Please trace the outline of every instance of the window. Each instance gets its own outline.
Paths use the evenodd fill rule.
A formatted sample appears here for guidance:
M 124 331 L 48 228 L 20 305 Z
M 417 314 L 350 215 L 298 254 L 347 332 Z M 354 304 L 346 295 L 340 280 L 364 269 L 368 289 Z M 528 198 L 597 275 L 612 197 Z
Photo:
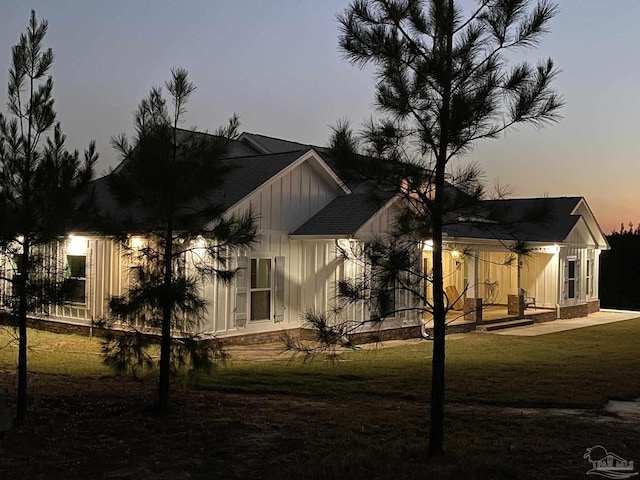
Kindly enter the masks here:
M 568 259 L 567 268 L 567 297 L 570 299 L 576 298 L 576 276 L 577 270 L 576 266 L 577 262 L 576 259 Z
M 271 314 L 272 262 L 270 258 L 262 258 L 258 259 L 254 258 L 250 260 L 250 320 L 254 321 L 259 320 L 270 320 Z
M 285 290 L 285 257 L 280 256 L 273 258 L 249 258 L 241 255 L 237 260 L 237 270 L 235 279 L 236 289 L 236 297 L 234 313 L 235 326 L 241 328 L 246 327 L 248 321 L 267 321 L 282 322 L 285 318 L 286 303 Z
M 424 300 L 428 300 L 432 298 L 431 291 L 431 274 L 429 266 L 429 261 L 426 255 L 423 259 L 423 290 Z
M 388 281 L 379 288 L 378 293 L 376 309 L 381 318 L 390 317 L 395 316 L 397 308 L 396 289 L 396 284 L 392 281 Z
M 11 291 L 11 296 L 17 299 L 18 295 L 18 285 L 20 281 L 22 273 L 22 268 L 23 258 L 22 254 L 13 254 L 12 270 Z
M 372 267 L 372 288 L 371 292 L 372 298 L 372 309 L 371 314 L 374 319 L 383 319 L 387 317 L 395 317 L 397 308 L 396 287 L 396 282 L 392 279 L 384 278 L 382 270 L 378 267 Z
M 586 274 L 585 278 L 586 282 L 586 293 L 588 296 L 592 295 L 593 291 L 592 278 L 593 278 L 592 269 L 593 268 L 591 259 L 587 259 L 586 264 Z
M 66 255 L 66 262 L 64 285 L 64 293 L 66 301 L 74 303 L 85 303 L 86 299 L 86 255 Z

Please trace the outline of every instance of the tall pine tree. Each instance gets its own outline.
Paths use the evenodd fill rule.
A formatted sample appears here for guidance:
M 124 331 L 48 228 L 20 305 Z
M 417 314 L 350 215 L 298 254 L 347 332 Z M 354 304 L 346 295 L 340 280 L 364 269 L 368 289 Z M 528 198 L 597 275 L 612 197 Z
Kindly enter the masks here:
M 445 369 L 445 319 L 448 306 L 444 290 L 442 251 L 444 225 L 461 212 L 472 213 L 474 201 L 481 197 L 478 170 L 473 164 L 452 173 L 452 161 L 469 152 L 477 141 L 496 138 L 511 127 L 524 124 L 540 126 L 557 120 L 563 101 L 550 86 L 557 72 L 550 59 L 533 66 L 525 62 L 511 65 L 506 54 L 537 45 L 558 8 L 546 0 L 479 0 L 465 13 L 459 0 L 354 0 L 338 17 L 341 30 L 339 44 L 346 60 L 359 67 L 370 65 L 376 70 L 375 104 L 380 115 L 365 125 L 358 136 L 346 124 L 338 125 L 331 143 L 334 154 L 342 163 L 375 183 L 391 188 L 404 197 L 407 208 L 400 217 L 395 237 L 385 243 L 375 242 L 368 244 L 364 252 L 377 277 L 370 283 L 368 291 L 374 295 L 368 301 L 378 303 L 374 322 L 391 313 L 390 299 L 397 284 L 429 308 L 434 322 L 429 449 L 429 455 L 442 455 L 444 451 Z M 411 242 L 419 244 L 427 240 L 432 241 L 432 271 L 423 272 L 420 255 L 412 256 Z M 362 300 L 362 291 L 346 283 L 340 286 L 340 295 L 348 301 Z M 422 288 L 424 280 L 432 285 L 432 302 Z M 327 335 L 333 342 L 342 335 Z M 458 188 L 459 196 L 451 187 L 451 182 Z M 327 325 L 321 318 L 315 323 Z
M 12 65 L 9 71 L 8 96 L 8 114 L 0 114 L 0 240 L 6 263 L 14 267 L 4 279 L 12 285 L 13 294 L 5 302 L 16 320 L 19 340 L 18 369 L 17 423 L 22 423 L 25 419 L 27 404 L 27 317 L 38 312 L 43 306 L 61 300 L 59 285 L 56 281 L 57 273 L 43 267 L 50 261 L 44 258 L 46 246 L 65 234 L 77 208 L 76 196 L 93 178 L 93 166 L 97 159 L 95 144 L 91 143 L 82 161 L 77 151 L 70 153 L 65 149 L 65 137 L 56 118 L 53 95 L 53 80 L 48 74 L 54 59 L 53 50 L 43 48 L 48 26 L 46 21 L 38 22 L 33 10 L 28 27 L 12 50 Z
M 157 405 L 160 413 L 166 412 L 169 406 L 171 365 L 185 363 L 194 368 L 208 367 L 219 352 L 214 342 L 197 340 L 198 326 L 206 309 L 201 290 L 202 282 L 215 278 L 219 281 L 230 282 L 236 273 L 228 261 L 238 249 L 252 247 L 257 235 L 256 217 L 251 212 L 238 216 L 227 216 L 216 201 L 208 196 L 212 188 L 221 183 L 228 168 L 222 160 L 232 139 L 236 137 L 239 124 L 238 117 L 231 118 L 228 125 L 209 135 L 180 129 L 189 99 L 195 88 L 184 69 L 176 68 L 165 85 L 170 101 L 165 100 L 162 89 L 154 87 L 135 112 L 136 137 L 132 143 L 122 134 L 113 141 L 123 158 L 122 164 L 110 175 L 110 190 L 123 208 L 136 213 L 132 216 L 106 219 L 112 230 L 118 234 L 123 249 L 130 257 L 132 277 L 128 290 L 122 296 L 111 299 L 111 320 L 128 326 L 124 335 L 109 336 L 104 345 L 106 363 L 121 370 L 129 367 L 153 364 L 148 349 L 154 345 L 154 332 L 160 332 L 159 384 Z

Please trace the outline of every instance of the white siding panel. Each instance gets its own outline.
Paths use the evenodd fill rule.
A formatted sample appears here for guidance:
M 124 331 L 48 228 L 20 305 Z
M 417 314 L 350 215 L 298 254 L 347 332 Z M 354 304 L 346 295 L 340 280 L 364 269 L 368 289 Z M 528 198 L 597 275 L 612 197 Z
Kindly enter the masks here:
M 289 235 L 334 199 L 339 194 L 339 187 L 326 181 L 308 163 L 302 163 L 281 177 L 262 187 L 233 208 L 235 213 L 243 213 L 252 205 L 260 219 L 259 228 L 260 239 L 257 246 L 251 251 L 244 252 L 248 256 L 284 257 L 285 266 L 284 273 L 286 282 L 284 319 L 281 323 L 267 322 L 247 322 L 247 326 L 240 331 L 228 320 L 233 314 L 235 299 L 234 286 L 228 287 L 216 282 L 205 289 L 211 310 L 209 320 L 213 334 L 254 333 L 299 325 L 301 312 L 308 307 L 326 309 L 329 292 L 327 284 L 327 271 L 318 274 L 318 270 L 329 261 L 332 242 L 327 242 L 323 245 L 317 245 L 312 242 L 290 241 Z
M 336 185 L 332 185 L 319 176 L 309 165 L 303 163 L 274 182 L 264 186 L 245 199 L 233 209 L 235 213 L 245 212 L 252 204 L 260 218 L 260 229 L 267 230 L 280 230 L 289 233 L 294 231 L 334 199 L 339 194 L 339 189 Z
M 553 254 L 536 253 L 524 260 L 521 272 L 521 284 L 527 295 L 536 298 L 536 306 L 551 308 L 555 307 L 556 301 L 556 284 L 554 277 L 556 270 L 557 257 Z

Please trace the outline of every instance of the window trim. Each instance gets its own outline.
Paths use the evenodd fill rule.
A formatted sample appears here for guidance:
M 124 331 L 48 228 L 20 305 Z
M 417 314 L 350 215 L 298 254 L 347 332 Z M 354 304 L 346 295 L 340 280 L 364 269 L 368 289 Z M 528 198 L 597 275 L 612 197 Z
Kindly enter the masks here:
M 64 284 L 69 280 L 82 281 L 84 288 L 83 297 L 83 301 L 70 300 L 65 300 L 65 303 L 73 305 L 88 305 L 88 294 L 87 290 L 88 284 L 88 253 L 81 254 L 73 253 L 65 253 L 65 267 Z M 84 258 L 84 277 L 77 277 L 71 276 L 70 268 L 69 263 L 69 257 L 79 257 Z M 69 270 L 69 273 L 66 271 Z
M 370 315 L 370 319 L 379 318 L 380 320 L 395 319 L 398 317 L 399 286 L 397 280 L 392 282 L 383 282 L 378 276 L 381 269 L 369 265 L 368 268 L 372 283 L 370 291 L 370 295 L 375 296 L 375 298 L 371 298 Z M 392 305 L 392 312 L 383 312 L 380 303 L 380 296 L 383 292 L 389 295 L 389 304 Z
M 248 295 L 248 310 L 247 321 L 254 323 L 271 321 L 274 317 L 274 260 L 273 256 L 263 255 L 261 256 L 254 256 L 248 257 L 248 289 L 247 287 Z M 252 282 L 253 274 L 252 270 L 254 261 L 259 265 L 260 260 L 269 260 L 269 273 L 268 275 L 269 287 L 253 287 Z M 269 292 L 268 301 L 269 299 L 269 312 L 267 318 L 253 319 L 253 292 Z M 259 268 L 256 274 L 258 274 Z
M 595 281 L 596 259 L 594 250 L 588 250 L 586 254 L 585 269 L 585 294 L 588 300 L 589 299 L 593 298 L 596 290 Z
M 578 299 L 578 289 L 577 291 L 579 275 L 578 268 L 578 261 L 577 257 L 573 256 L 571 257 L 567 257 L 567 276 L 566 280 L 567 284 L 567 289 L 566 293 L 567 299 L 572 300 Z M 571 276 L 571 264 L 573 264 L 573 276 Z M 573 295 L 571 295 L 571 291 L 573 288 Z

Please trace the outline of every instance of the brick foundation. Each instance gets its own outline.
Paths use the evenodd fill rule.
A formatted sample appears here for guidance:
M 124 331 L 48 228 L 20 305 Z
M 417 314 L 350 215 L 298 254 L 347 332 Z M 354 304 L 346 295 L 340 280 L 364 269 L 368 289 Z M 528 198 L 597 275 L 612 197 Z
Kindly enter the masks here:
M 587 304 L 577 304 L 579 305 L 565 306 L 560 306 L 560 314 L 559 319 L 566 319 L 582 317 L 586 317 L 589 313 Z
M 598 299 L 587 302 L 587 306 L 588 314 L 596 313 L 596 312 L 600 311 L 600 301 L 601 300 Z
M 238 345 L 251 345 L 281 342 L 285 333 L 295 338 L 306 340 L 313 340 L 314 334 L 312 330 L 301 328 L 294 328 L 285 330 L 217 337 L 223 345 L 231 346 Z M 84 325 L 68 323 L 58 320 L 51 320 L 43 318 L 28 318 L 28 327 L 60 334 L 71 334 L 100 337 L 104 336 L 105 330 L 91 325 Z M 377 341 L 400 340 L 421 337 L 421 330 L 418 325 L 353 334 L 351 339 L 354 344 L 368 343 Z M 476 329 L 476 323 L 472 323 L 474 319 L 478 324 L 482 324 L 482 316 L 481 299 L 470 298 L 465 300 L 465 319 L 471 322 L 457 325 L 450 325 L 446 327 L 447 334 L 454 333 L 466 333 Z M 560 307 L 560 319 L 566 319 L 586 316 L 600 310 L 600 301 L 596 299 L 583 304 Z M 552 321 L 557 319 L 555 310 L 545 311 L 528 316 L 537 323 Z M 14 321 L 10 315 L 0 313 L 0 324 L 14 326 Z M 514 296 L 516 309 L 519 304 L 519 296 Z M 426 328 L 427 333 L 433 336 L 433 328 Z M 470 318 L 475 315 L 475 319 Z
M 527 315 L 527 319 L 528 318 L 532 319 L 535 323 L 543 323 L 552 321 L 557 320 L 557 314 L 555 310 L 550 310 L 544 312 Z
M 463 333 L 467 333 L 476 330 L 476 323 L 461 323 L 463 324 L 451 325 L 446 326 L 446 334 Z M 426 330 L 429 335 L 433 336 L 434 332 L 434 328 L 427 328 Z
M 236 346 L 251 345 L 282 342 L 282 338 L 286 334 L 294 338 L 300 338 L 306 340 L 313 338 L 300 328 L 294 328 L 292 329 L 281 330 L 270 332 L 234 335 L 235 336 L 217 337 L 223 346 Z

